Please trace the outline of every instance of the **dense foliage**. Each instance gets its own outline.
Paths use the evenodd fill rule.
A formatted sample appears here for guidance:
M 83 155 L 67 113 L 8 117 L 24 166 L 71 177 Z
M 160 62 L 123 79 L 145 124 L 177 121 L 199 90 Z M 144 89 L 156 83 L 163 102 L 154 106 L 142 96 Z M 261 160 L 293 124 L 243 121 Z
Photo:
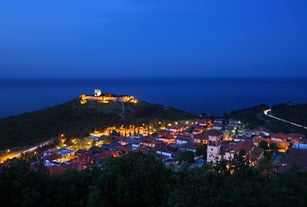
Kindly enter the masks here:
M 161 120 L 177 120 L 194 118 L 195 115 L 186 112 L 171 108 L 167 108 L 157 104 L 152 104 L 141 101 L 137 104 L 133 104 L 125 103 L 125 113 L 122 117 L 122 104 L 120 103 L 101 104 L 94 102 L 88 102 L 87 104 L 81 105 L 77 99 L 60 105 L 29 113 L 21 114 L 23 115 L 9 117 L 4 119 L 0 119 L 0 149 L 4 149 L 16 146 L 21 146 L 33 144 L 36 144 L 52 137 L 57 136 L 63 133 L 68 137 L 75 136 L 80 137 L 85 136 L 95 129 L 113 125 L 119 125 L 127 123 L 132 124 L 139 124 L 157 118 Z
M 277 174 L 269 177 L 260 173 L 257 169 L 250 168 L 243 159 L 239 157 L 232 163 L 235 168 L 232 174 L 222 161 L 218 166 L 190 169 L 186 169 L 176 172 L 166 169 L 160 160 L 153 154 L 144 154 L 140 152 L 130 152 L 125 156 L 107 161 L 102 169 L 96 168 L 79 172 L 70 170 L 58 176 L 49 176 L 42 167 L 34 172 L 25 161 L 19 160 L 11 162 L 9 166 L 0 166 L 0 200 L 1 206 L 109 206 L 179 206 L 191 206 L 195 207 L 200 206 L 307 206 L 307 172 L 293 168 L 283 174 Z

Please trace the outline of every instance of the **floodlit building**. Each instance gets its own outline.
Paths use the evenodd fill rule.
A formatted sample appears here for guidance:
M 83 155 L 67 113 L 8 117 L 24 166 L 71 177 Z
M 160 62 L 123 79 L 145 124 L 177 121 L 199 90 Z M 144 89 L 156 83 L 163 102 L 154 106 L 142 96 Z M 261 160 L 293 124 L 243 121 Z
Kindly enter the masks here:
M 87 103 L 89 101 L 95 101 L 99 103 L 107 104 L 111 102 L 113 102 L 138 103 L 138 100 L 133 97 L 135 96 L 114 96 L 109 94 L 103 95 L 100 89 L 94 89 L 94 95 L 89 95 L 81 94 L 79 98 L 80 99 L 80 103 L 83 104 Z
M 218 160 L 220 159 L 220 152 L 222 136 L 222 135 L 223 134 L 216 130 L 211 130 L 209 134 L 208 135 L 207 155 L 207 162 L 210 163 L 210 162 L 214 163 Z
M 101 89 L 94 89 L 94 96 L 101 96 L 102 92 L 101 94 Z

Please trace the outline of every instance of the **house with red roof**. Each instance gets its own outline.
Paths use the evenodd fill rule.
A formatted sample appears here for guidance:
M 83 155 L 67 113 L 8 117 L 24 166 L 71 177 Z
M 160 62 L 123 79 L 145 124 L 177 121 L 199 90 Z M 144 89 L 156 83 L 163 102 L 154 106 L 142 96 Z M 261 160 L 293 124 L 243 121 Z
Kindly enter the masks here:
M 188 143 L 181 145 L 179 148 L 180 151 L 190 151 L 194 153 L 196 153 L 197 146 L 198 147 L 201 145 L 197 144 L 196 144 L 192 142 L 188 142 Z
M 252 152 L 256 147 L 252 142 L 246 141 L 240 141 L 242 142 L 238 142 L 235 146 L 234 144 L 232 151 L 236 152 L 237 153 L 241 153 L 239 152 L 243 151 L 245 152 L 247 157 L 251 157 L 252 153 Z
M 208 144 L 208 131 L 205 131 L 200 134 L 195 135 L 193 139 L 195 143 L 202 144 Z
M 154 147 L 153 150 L 155 152 L 159 155 L 169 157 L 167 158 L 171 158 L 175 157 L 177 149 L 176 151 L 176 149 L 166 145 L 162 143 L 163 144 L 160 144 Z
M 287 135 L 284 133 L 275 133 L 277 134 L 273 134 L 271 137 L 271 141 L 274 143 L 278 143 L 285 142 L 287 141 Z
M 252 142 L 246 141 L 242 141 L 235 143 L 231 143 L 227 145 L 224 149 L 224 153 L 223 158 L 227 160 L 229 160 L 233 159 L 235 154 L 240 154 L 238 153 L 243 152 L 245 153 L 244 157 L 250 160 L 252 166 L 253 165 L 261 158 L 262 158 L 263 154 L 264 151 L 261 149 L 256 147 Z
M 160 141 L 166 144 L 176 143 L 175 142 L 175 138 L 171 136 L 164 136 L 162 137 L 157 137 L 156 140 Z
M 192 139 L 188 136 L 176 136 L 175 143 L 176 141 L 176 144 L 180 145 L 184 144 L 188 144 L 187 143 L 192 141 Z
M 204 130 L 204 128 L 199 126 L 197 126 L 193 128 L 192 133 L 194 135 L 202 133 Z
M 145 136 L 143 137 L 142 137 L 139 139 L 140 145 L 141 146 L 153 147 L 151 148 L 155 147 L 159 142 L 156 140 L 157 139 L 151 136 Z

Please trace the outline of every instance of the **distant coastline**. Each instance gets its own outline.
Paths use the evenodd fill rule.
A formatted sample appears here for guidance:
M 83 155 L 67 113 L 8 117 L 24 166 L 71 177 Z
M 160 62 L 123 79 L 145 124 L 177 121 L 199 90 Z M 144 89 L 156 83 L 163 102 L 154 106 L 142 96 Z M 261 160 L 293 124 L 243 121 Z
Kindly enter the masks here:
M 3 98 L 0 118 L 37 110 L 56 105 L 78 97 L 82 93 L 91 94 L 94 88 L 101 88 L 103 93 L 130 94 L 139 99 L 146 100 L 153 103 L 160 103 L 167 106 L 171 106 L 197 114 L 203 113 L 214 114 L 220 114 L 234 110 L 249 107 L 260 104 L 266 104 L 271 105 L 290 101 L 296 103 L 307 103 L 307 97 L 306 91 L 307 87 L 307 77 L 299 78 L 213 78 L 123 78 L 69 79 L 65 78 L 57 79 L 52 78 L 48 79 L 0 79 L 0 92 Z

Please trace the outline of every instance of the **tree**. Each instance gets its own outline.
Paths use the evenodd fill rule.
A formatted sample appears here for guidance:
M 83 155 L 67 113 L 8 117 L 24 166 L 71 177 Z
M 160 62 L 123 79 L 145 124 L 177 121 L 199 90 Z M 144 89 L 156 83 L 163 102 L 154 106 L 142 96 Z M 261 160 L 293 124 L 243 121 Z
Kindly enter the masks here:
M 188 162 L 193 163 L 194 161 L 194 153 L 190 151 L 183 151 L 181 152 L 180 152 L 178 157 L 177 160 L 177 161 L 182 162 Z
M 196 148 L 196 156 L 200 156 L 201 157 L 205 160 L 207 159 L 207 145 L 202 145 Z
M 278 150 L 278 145 L 275 143 L 271 143 L 270 145 L 270 149 L 274 151 Z
M 161 206 L 165 198 L 165 187 L 167 183 L 169 175 L 169 171 L 164 166 L 162 162 L 157 158 L 155 154 L 144 154 L 139 151 L 137 152 L 130 152 L 126 155 L 121 157 L 108 160 L 105 164 L 102 177 L 99 182 L 103 189 L 103 193 L 106 197 L 106 201 L 112 206 Z
M 264 140 L 259 143 L 259 148 L 266 150 L 269 148 L 268 145 L 267 141 L 264 141 Z

